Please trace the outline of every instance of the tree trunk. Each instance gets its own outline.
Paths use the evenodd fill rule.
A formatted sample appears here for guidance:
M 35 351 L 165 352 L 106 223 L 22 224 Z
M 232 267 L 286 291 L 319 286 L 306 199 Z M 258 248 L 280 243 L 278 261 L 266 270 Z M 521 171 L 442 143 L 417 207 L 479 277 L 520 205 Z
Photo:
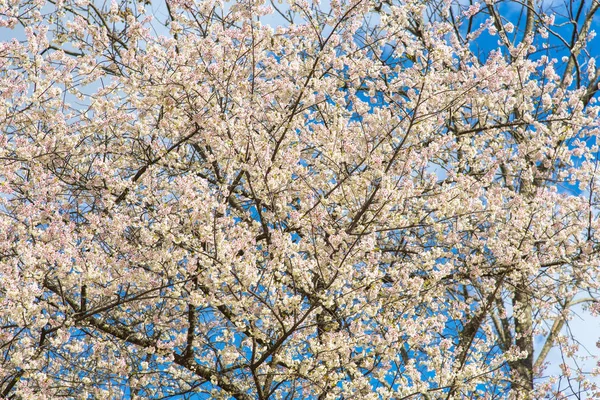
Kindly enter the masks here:
M 511 369 L 512 383 L 514 398 L 525 400 L 532 399 L 531 394 L 533 387 L 533 327 L 531 295 L 527 286 L 527 279 L 525 276 L 515 290 L 513 301 L 514 318 L 515 328 L 515 343 L 519 351 L 526 354 L 523 358 L 509 363 Z

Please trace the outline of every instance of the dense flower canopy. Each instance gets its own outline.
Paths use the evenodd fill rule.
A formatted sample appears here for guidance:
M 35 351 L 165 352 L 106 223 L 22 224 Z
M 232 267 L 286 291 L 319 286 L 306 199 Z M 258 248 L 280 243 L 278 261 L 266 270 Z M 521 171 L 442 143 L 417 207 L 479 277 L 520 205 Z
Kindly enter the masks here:
M 0 35 L 15 38 L 0 42 L 0 396 L 17 399 L 186 397 L 253 399 L 556 398 L 569 393 L 600 394 L 590 378 L 597 372 L 576 368 L 577 343 L 565 328 L 576 304 L 599 312 L 598 136 L 600 120 L 595 96 L 600 76 L 590 50 L 598 1 L 567 2 L 564 6 L 534 2 L 461 2 L 430 0 L 333 0 L 328 4 L 295 0 L 283 5 L 247 0 L 224 4 L 214 0 L 116 1 L 104 4 L 87 0 L 39 1 L 1 0 Z M 565 360 L 560 380 L 545 373 L 548 352 L 559 347 Z M 280 24 L 263 23 L 277 14 Z

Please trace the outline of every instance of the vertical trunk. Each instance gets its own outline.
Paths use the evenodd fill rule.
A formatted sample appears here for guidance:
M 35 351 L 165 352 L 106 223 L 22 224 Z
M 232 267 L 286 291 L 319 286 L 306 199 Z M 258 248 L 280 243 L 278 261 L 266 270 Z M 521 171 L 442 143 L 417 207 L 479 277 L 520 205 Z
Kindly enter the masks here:
M 527 400 L 532 399 L 533 381 L 533 321 L 530 288 L 528 288 L 526 276 L 521 280 L 521 284 L 516 287 L 513 300 L 515 331 L 515 343 L 519 351 L 526 354 L 523 358 L 509 363 L 511 369 L 512 381 L 511 383 L 512 387 L 513 397 L 517 399 Z
M 532 400 L 533 384 L 534 351 L 533 342 L 533 321 L 532 290 L 528 273 L 523 271 L 514 288 L 513 303 L 513 311 L 515 331 L 515 346 L 521 354 L 520 358 L 509 363 L 511 374 L 511 398 L 522 400 Z M 535 164 L 533 160 L 528 159 L 530 176 L 533 176 L 532 180 L 522 180 L 519 191 L 521 196 L 530 201 L 534 199 L 538 187 L 543 184 L 539 177 L 545 175 Z M 530 225 L 534 218 L 534 211 L 530 210 Z M 522 139 L 515 135 L 515 141 L 521 145 Z M 520 115 L 519 110 L 515 109 L 515 115 Z M 528 226 L 524 235 L 527 235 L 530 227 Z M 520 251 L 523 243 L 519 244 Z

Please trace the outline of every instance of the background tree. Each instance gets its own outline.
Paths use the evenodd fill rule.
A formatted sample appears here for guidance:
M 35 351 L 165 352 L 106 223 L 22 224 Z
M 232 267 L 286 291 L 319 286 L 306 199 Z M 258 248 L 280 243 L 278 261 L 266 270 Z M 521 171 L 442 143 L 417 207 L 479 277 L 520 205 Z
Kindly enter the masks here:
M 24 36 L 1 43 L 0 230 L 0 394 L 9 398 L 163 398 L 172 396 L 249 399 L 557 398 L 565 394 L 600 395 L 586 372 L 565 360 L 560 383 L 543 373 L 550 348 L 559 347 L 565 359 L 577 359 L 577 341 L 564 329 L 578 303 L 598 313 L 598 114 L 595 96 L 600 76 L 589 48 L 599 2 L 569 2 L 561 6 L 535 2 L 367 1 L 291 2 L 283 6 L 252 1 L 224 4 L 215 1 L 117 2 L 61 1 L 5 1 L 0 4 L 2 35 Z M 285 22 L 275 28 L 260 22 L 273 11 Z M 534 339 L 542 341 L 534 355 Z

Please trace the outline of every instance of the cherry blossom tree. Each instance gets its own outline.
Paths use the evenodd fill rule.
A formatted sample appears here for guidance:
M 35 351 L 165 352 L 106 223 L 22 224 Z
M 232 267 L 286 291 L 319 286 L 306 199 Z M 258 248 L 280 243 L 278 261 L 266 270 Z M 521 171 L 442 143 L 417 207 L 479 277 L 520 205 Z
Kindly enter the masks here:
M 600 78 L 591 45 L 599 1 L 557 3 L 430 0 L 331 0 L 330 4 L 297 0 L 281 4 L 258 1 L 172 0 L 167 1 L 3 0 L 0 5 L 0 52 L 0 396 L 13 399 L 95 398 L 354 399 L 562 398 L 568 394 L 600 395 L 592 378 L 599 372 L 578 367 L 581 353 L 568 326 L 577 306 L 599 313 L 598 129 L 600 120 L 595 96 Z M 548 355 L 553 348 L 562 353 L 561 377 L 547 374 Z M 266 24 L 275 14 L 281 23 Z

